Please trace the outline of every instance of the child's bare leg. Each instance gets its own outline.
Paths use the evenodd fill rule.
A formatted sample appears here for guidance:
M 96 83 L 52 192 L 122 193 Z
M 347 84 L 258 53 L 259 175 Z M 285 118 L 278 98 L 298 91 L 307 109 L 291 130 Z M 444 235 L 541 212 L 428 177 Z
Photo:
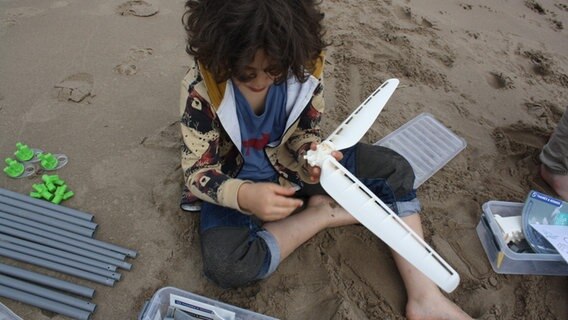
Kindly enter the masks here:
M 555 174 L 548 170 L 548 169 L 545 165 L 541 165 L 540 172 L 541 176 L 552 188 L 560 197 L 563 201 L 568 201 L 568 175 L 561 175 Z
M 420 271 L 410 264 L 409 262 L 393 251 L 393 256 L 406 288 L 408 299 L 406 307 L 406 317 L 411 320 L 420 319 L 472 319 L 459 307 L 443 295 L 436 285 Z M 417 214 L 401 218 L 407 225 L 421 237 L 423 237 L 421 222 L 419 214 Z
M 306 209 L 285 219 L 279 221 L 266 223 L 264 227 L 277 239 L 281 252 L 281 261 L 301 245 L 320 231 L 326 228 L 354 224 L 358 221 L 330 198 L 323 196 L 314 196 L 310 200 Z M 436 285 L 399 255 L 393 252 L 394 258 L 406 288 L 408 296 L 406 311 L 408 319 L 471 319 L 466 313 L 442 294 Z M 420 216 L 416 214 L 402 218 L 418 235 L 423 236 Z
M 271 233 L 276 239 L 280 248 L 281 255 L 280 260 L 283 260 L 297 248 L 320 231 L 326 228 L 352 224 L 357 223 L 356 220 L 333 200 L 326 196 L 312 196 L 309 201 L 307 207 L 302 211 L 279 221 L 269 222 L 262 226 Z

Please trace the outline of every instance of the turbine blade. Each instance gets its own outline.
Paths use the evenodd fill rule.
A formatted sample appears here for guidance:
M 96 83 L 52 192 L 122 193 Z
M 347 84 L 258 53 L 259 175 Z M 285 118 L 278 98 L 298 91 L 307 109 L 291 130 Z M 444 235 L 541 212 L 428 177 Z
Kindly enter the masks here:
M 321 170 L 320 183 L 330 196 L 361 223 L 390 247 L 423 273 L 444 291 L 451 293 L 458 285 L 460 280 L 459 275 L 453 268 L 407 225 L 384 203 L 354 176 L 332 157 L 330 156 L 322 162 Z
M 338 151 L 350 147 L 358 142 L 373 124 L 395 90 L 399 83 L 399 79 L 390 79 L 386 81 L 376 90 L 332 133 L 326 140 L 331 141 Z

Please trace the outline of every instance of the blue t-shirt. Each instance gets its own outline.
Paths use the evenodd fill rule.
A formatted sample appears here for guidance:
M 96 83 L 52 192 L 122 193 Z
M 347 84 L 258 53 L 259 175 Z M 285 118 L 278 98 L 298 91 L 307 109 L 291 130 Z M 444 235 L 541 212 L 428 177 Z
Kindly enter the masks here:
M 241 149 L 244 160 L 244 165 L 237 177 L 243 179 L 247 179 L 255 181 L 262 181 L 271 180 L 276 174 L 276 172 L 270 163 L 264 151 L 264 147 L 269 143 L 278 141 L 281 137 L 285 129 L 286 121 L 286 99 L 287 95 L 286 82 L 278 85 L 274 84 L 268 89 L 264 110 L 262 114 L 256 115 L 248 102 L 236 86 L 234 86 L 236 104 L 238 121 L 239 121 L 242 144 Z

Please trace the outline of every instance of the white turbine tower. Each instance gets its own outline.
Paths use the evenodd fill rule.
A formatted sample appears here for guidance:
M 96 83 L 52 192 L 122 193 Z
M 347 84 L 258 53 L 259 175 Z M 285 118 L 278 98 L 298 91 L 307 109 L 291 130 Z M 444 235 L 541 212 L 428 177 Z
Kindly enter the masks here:
M 385 82 L 375 91 L 324 141 L 318 145 L 316 150 L 309 150 L 305 157 L 310 165 L 321 167 L 320 183 L 329 195 L 362 224 L 400 255 L 423 273 L 444 291 L 450 293 L 458 286 L 460 279 L 458 273 L 438 254 L 391 210 L 388 206 L 375 195 L 331 155 L 331 151 L 344 149 L 355 145 L 363 136 L 374 122 L 399 84 L 399 79 L 390 79 Z

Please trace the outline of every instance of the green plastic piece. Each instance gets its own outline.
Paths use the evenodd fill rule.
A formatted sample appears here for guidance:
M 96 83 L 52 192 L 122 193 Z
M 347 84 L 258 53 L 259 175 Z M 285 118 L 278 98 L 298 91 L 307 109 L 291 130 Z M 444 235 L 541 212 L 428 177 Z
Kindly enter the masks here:
M 41 163 L 42 168 L 46 169 L 47 170 L 51 170 L 56 168 L 58 164 L 58 162 L 57 158 L 50 153 L 45 153 L 47 154 L 40 154 L 39 157 L 41 161 L 40 163 Z
M 44 184 L 33 184 L 32 186 L 35 191 L 41 196 L 41 198 L 45 199 L 49 201 L 53 199 L 54 197 L 54 196 L 47 188 Z
M 61 201 L 65 199 L 63 199 L 67 189 L 67 185 L 58 186 L 55 192 L 54 197 L 51 201 L 52 203 L 57 204 L 61 203 Z
M 74 192 L 73 191 L 70 191 L 66 192 L 63 196 L 63 200 L 67 200 L 74 196 Z
M 60 179 L 58 175 L 42 175 L 42 181 L 43 179 L 45 185 L 48 189 L 50 192 L 54 192 L 57 188 L 57 186 L 61 186 L 65 184 L 65 182 L 61 179 Z
M 27 161 L 31 160 L 34 156 L 34 151 L 26 145 L 19 142 L 16 143 L 17 150 L 14 154 L 19 161 Z
M 25 169 L 24 165 L 15 160 L 14 160 L 10 158 L 6 158 L 5 161 L 7 165 L 3 170 L 7 175 L 13 178 L 16 178 L 20 176 L 24 173 Z
M 43 197 L 41 196 L 42 195 L 36 192 L 30 192 L 30 197 L 32 197 L 38 199 L 43 199 Z

